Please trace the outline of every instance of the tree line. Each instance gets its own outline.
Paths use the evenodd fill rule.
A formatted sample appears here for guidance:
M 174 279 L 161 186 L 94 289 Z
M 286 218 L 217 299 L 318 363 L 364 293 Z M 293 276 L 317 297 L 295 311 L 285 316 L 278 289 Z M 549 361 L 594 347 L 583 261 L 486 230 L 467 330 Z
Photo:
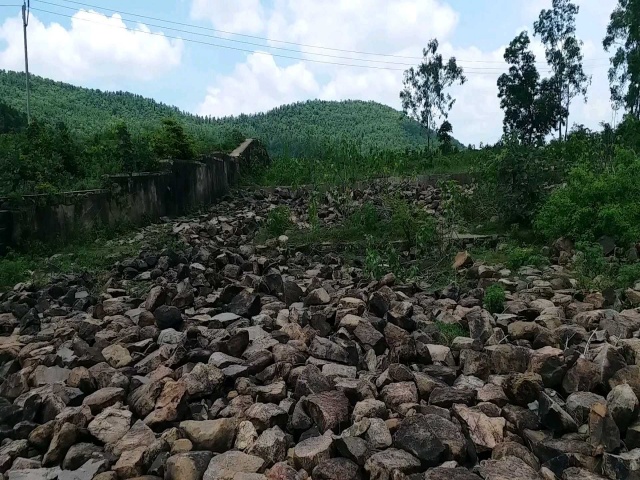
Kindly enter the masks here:
M 533 33 L 545 47 L 545 58 L 551 75 L 542 77 L 536 65 L 536 58 L 531 49 L 531 37 L 525 29 L 511 41 L 503 56 L 510 69 L 498 78 L 497 84 L 501 107 L 504 111 L 503 134 L 527 145 L 540 144 L 554 131 L 560 142 L 568 136 L 571 104 L 578 98 L 586 99 L 591 77 L 584 72 L 582 47 L 584 43 L 576 37 L 576 18 L 580 7 L 570 0 L 553 0 L 551 8 L 542 10 L 533 25 Z M 406 70 L 400 95 L 403 111 L 426 128 L 449 133 L 453 130 L 447 118 L 455 101 L 448 91 L 453 84 L 465 84 L 464 69 L 458 65 L 455 57 L 444 60 L 438 49 L 438 39 L 432 39 L 424 50 L 421 65 Z M 603 42 L 605 50 L 612 53 L 609 75 L 612 105 L 634 118 L 640 118 L 640 0 L 618 0 L 609 22 Z M 439 129 L 437 124 L 444 119 Z

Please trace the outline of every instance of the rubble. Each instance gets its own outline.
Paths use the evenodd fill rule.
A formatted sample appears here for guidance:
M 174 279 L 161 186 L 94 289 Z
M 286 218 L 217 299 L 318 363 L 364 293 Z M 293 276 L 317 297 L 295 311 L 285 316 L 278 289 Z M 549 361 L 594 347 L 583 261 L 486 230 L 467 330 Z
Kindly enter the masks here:
M 306 199 L 286 190 L 238 194 L 221 202 L 199 218 L 175 220 L 174 232 L 189 245 L 177 250 L 149 251 L 116 264 L 104 293 L 88 293 L 82 276 L 60 276 L 42 289 L 26 283 L 0 295 L 0 438 L 0 479 L 201 479 L 214 480 L 395 479 L 466 480 L 640 478 L 640 308 L 618 312 L 597 295 L 579 295 L 565 266 L 515 272 L 477 262 L 465 251 L 452 259 L 452 267 L 466 282 L 429 294 L 416 285 L 403 285 L 392 274 L 374 282 L 337 252 L 305 253 L 289 249 L 290 241 L 256 242 L 255 231 L 273 206 L 286 203 L 301 224 L 306 220 Z M 482 308 L 483 287 L 499 277 L 511 282 L 504 313 L 493 315 Z M 437 190 L 415 188 L 406 194 L 422 207 L 436 211 L 440 200 Z M 442 322 L 456 323 L 467 333 L 444 345 L 437 329 Z M 342 215 L 328 199 L 319 213 L 327 224 L 338 224 Z M 77 291 L 87 292 L 79 303 L 75 301 Z

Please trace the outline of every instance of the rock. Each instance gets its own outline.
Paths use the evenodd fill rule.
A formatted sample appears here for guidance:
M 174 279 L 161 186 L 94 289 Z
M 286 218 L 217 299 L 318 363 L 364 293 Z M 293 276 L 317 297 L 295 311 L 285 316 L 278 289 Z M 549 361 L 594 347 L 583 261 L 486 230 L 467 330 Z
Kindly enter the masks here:
M 473 265 L 473 260 L 470 254 L 466 251 L 461 251 L 463 252 L 458 252 L 454 260 L 452 267 L 455 270 L 459 270 L 463 268 L 467 268 Z
M 260 313 L 260 297 L 254 293 L 250 292 L 247 288 L 234 297 L 229 304 L 227 308 L 229 313 L 232 313 L 241 317 L 249 318 Z
M 170 456 L 166 462 L 166 473 L 164 477 L 167 480 L 201 480 L 207 468 L 212 457 L 212 452 L 199 451 L 197 452 L 188 452 Z
M 54 466 L 59 463 L 61 463 L 68 450 L 75 443 L 78 434 L 77 427 L 70 423 L 64 423 L 54 434 L 48 449 L 42 460 L 42 466 Z
M 604 474 L 611 479 L 624 479 L 635 480 L 640 477 L 640 448 L 637 448 L 628 452 L 623 452 L 618 455 L 610 454 L 604 454 L 602 468 Z
M 550 388 L 554 388 L 561 384 L 567 369 L 562 350 L 547 346 L 534 351 L 533 350 L 530 360 L 528 371 L 539 374 L 545 387 Z
M 379 418 L 371 418 L 369 421 L 369 426 L 365 434 L 365 439 L 372 448 L 377 450 L 386 448 L 392 445 L 392 437 L 389 429 L 385 421 Z
M 286 459 L 288 442 L 285 433 L 278 427 L 276 426 L 272 428 L 265 430 L 258 438 L 250 449 L 248 453 L 259 457 L 263 459 L 267 468 Z
M 532 480 L 541 480 L 537 472 L 521 459 L 513 456 L 508 456 L 498 460 L 483 460 L 478 468 L 481 477 L 486 480 L 509 480 L 513 479 Z
M 528 367 L 529 359 L 529 354 L 527 348 L 510 345 L 500 344 L 502 345 L 494 345 L 486 347 L 485 351 L 490 355 L 492 372 L 498 374 L 524 373 Z
M 248 420 L 252 422 L 257 431 L 261 432 L 276 425 L 282 428 L 285 428 L 287 421 L 287 413 L 275 404 L 271 404 L 255 403 L 245 411 L 245 415 Z
M 76 470 L 79 468 L 91 459 L 100 459 L 102 448 L 90 443 L 76 443 L 70 447 L 65 456 L 62 466 L 64 470 Z
M 445 456 L 447 450 L 446 447 L 435 434 L 431 431 L 429 422 L 427 417 L 420 415 L 414 415 L 403 419 L 393 437 L 393 446 L 408 452 L 419 459 L 424 467 L 437 466 Z
M 162 330 L 172 328 L 176 328 L 180 326 L 182 322 L 182 318 L 180 310 L 176 306 L 160 305 L 154 312 L 155 321 L 158 328 Z
M 420 461 L 407 451 L 391 448 L 381 452 L 379 452 L 369 457 L 365 464 L 365 470 L 370 476 L 371 480 L 390 480 L 394 478 L 398 478 L 398 474 L 410 475 L 419 471 L 421 467 Z
M 131 423 L 132 415 L 130 411 L 118 408 L 115 406 L 107 408 L 100 413 L 89 423 L 88 428 L 89 432 L 97 439 L 104 443 L 113 445 L 118 441 L 129 431 Z
M 544 392 L 541 392 L 538 401 L 539 405 L 538 412 L 541 424 L 555 433 L 578 432 L 578 425 L 573 417 L 566 412 L 558 401 Z
M 142 421 L 138 420 L 133 425 L 126 434 L 119 439 L 112 449 L 113 455 L 119 455 L 124 452 L 132 450 L 138 447 L 148 447 L 152 445 L 156 439 L 152 430 Z
M 186 385 L 182 382 L 166 381 L 161 392 L 156 402 L 155 408 L 144 420 L 147 425 L 152 426 L 179 420 L 184 414 L 186 410 L 187 390 Z
M 212 395 L 221 390 L 225 377 L 222 371 L 214 365 L 209 364 L 197 363 L 189 373 L 182 377 L 181 381 L 185 384 L 190 400 Z
M 350 362 L 349 354 L 344 348 L 328 339 L 316 336 L 313 340 L 309 348 L 309 353 L 316 358 L 338 363 L 349 364 Z
M 620 384 L 612 389 L 607 396 L 607 403 L 608 409 L 620 432 L 624 434 L 631 423 L 637 416 L 640 405 L 638 399 L 631 388 L 628 384 Z
M 353 411 L 352 418 L 353 422 L 356 422 L 366 417 L 371 418 L 380 418 L 385 419 L 387 416 L 387 410 L 384 402 L 371 398 L 360 401 L 356 404 Z
M 361 478 L 358 465 L 351 461 L 345 458 L 335 458 L 324 461 L 314 468 L 312 474 L 312 479 L 325 480 L 358 480 Z
M 353 461 L 360 466 L 364 466 L 364 464 L 371 454 L 371 447 L 367 441 L 359 437 L 340 437 L 335 440 L 335 445 L 337 450 L 340 455 Z
M 538 460 L 533 453 L 521 444 L 514 442 L 505 442 L 497 444 L 492 453 L 491 458 L 494 460 L 499 460 L 511 456 L 519 458 L 536 471 L 540 470 L 540 465 Z
M 535 401 L 539 398 L 540 394 L 544 387 L 541 376 L 534 373 L 523 373 L 509 375 L 503 385 L 505 392 L 510 401 L 520 406 L 525 407 L 530 403 Z
M 620 432 L 610 412 L 606 403 L 598 403 L 592 405 L 589 416 L 589 435 L 588 442 L 600 452 L 612 452 L 618 448 L 621 443 L 620 436 Z
M 506 422 L 504 418 L 500 417 L 492 418 L 480 412 L 463 405 L 458 404 L 453 407 L 454 413 L 466 427 L 471 439 L 474 443 L 478 452 L 493 450 L 495 446 L 503 441 Z
M 229 451 L 216 456 L 211 459 L 202 480 L 233 480 L 243 477 L 237 475 L 240 473 L 255 473 L 262 472 L 264 468 L 264 461 L 258 457 L 240 452 L 233 451 Z
M 390 384 L 384 387 L 381 392 L 381 397 L 387 407 L 393 409 L 402 404 L 409 403 L 417 403 L 419 399 L 416 385 L 412 382 L 401 382 Z
M 476 395 L 472 390 L 465 388 L 450 387 L 446 386 L 447 387 L 436 387 L 431 393 L 429 397 L 429 404 L 445 408 L 449 408 L 456 404 L 472 404 Z
M 133 360 L 128 350 L 120 345 L 116 344 L 105 347 L 102 351 L 102 354 L 105 359 L 109 365 L 115 368 L 122 368 L 127 366 L 131 364 Z
M 640 398 L 640 365 L 631 365 L 621 369 L 613 375 L 608 382 L 611 389 L 620 384 L 628 384 L 632 389 L 636 395 L 636 396 Z
M 465 468 L 437 467 L 438 468 L 431 469 L 426 472 L 424 476 L 425 480 L 480 480 L 480 478 Z
M 333 440 L 328 435 L 324 435 L 306 439 L 298 443 L 293 450 L 293 462 L 295 467 L 299 469 L 303 469 L 310 473 L 320 463 L 331 458 Z
M 93 414 L 97 414 L 106 408 L 114 405 L 119 402 L 123 402 L 125 399 L 125 391 L 123 388 L 115 387 L 106 387 L 95 392 L 87 396 L 83 401 L 83 405 L 88 406 Z
M 591 408 L 594 404 L 606 401 L 603 397 L 594 393 L 588 392 L 575 392 L 567 397 L 566 404 L 566 411 L 580 424 L 587 423 Z
M 119 478 L 133 478 L 142 475 L 144 467 L 144 463 L 143 460 L 146 447 L 137 447 L 133 449 L 123 451 L 113 468 Z
M 323 288 L 319 288 L 310 292 L 306 297 L 304 302 L 305 306 L 312 306 L 325 305 L 330 303 L 331 299 L 327 291 Z
M 331 430 L 337 433 L 342 425 L 346 424 L 349 419 L 349 402 L 342 391 L 330 391 L 311 395 L 307 397 L 305 404 L 307 412 L 318 428 L 321 433 Z
M 568 394 L 580 391 L 592 391 L 598 383 L 600 377 L 598 369 L 594 363 L 582 357 L 577 360 L 574 366 L 567 371 L 562 383 L 563 390 Z
M 180 423 L 180 428 L 193 443 L 196 448 L 213 452 L 224 452 L 228 450 L 233 446 L 236 430 L 236 422 L 232 419 L 225 418 L 216 420 L 194 421 L 188 420 Z

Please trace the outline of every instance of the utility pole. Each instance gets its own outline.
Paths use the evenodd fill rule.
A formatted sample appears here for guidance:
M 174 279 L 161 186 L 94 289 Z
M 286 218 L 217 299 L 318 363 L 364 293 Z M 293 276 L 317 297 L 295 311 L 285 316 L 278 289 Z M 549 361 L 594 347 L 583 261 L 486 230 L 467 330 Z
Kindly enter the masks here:
M 25 61 L 26 87 L 27 109 L 27 116 L 29 125 L 31 120 L 30 111 L 30 94 L 29 75 L 28 56 L 27 33 L 27 28 L 29 19 L 30 7 L 30 0 L 23 0 L 22 12 L 24 41 Z

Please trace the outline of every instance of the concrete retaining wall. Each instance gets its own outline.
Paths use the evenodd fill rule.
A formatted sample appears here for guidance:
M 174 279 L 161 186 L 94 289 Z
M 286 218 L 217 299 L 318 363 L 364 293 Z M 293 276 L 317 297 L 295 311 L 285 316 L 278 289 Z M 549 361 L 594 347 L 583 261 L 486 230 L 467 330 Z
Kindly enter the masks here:
M 9 247 L 19 246 L 33 240 L 45 241 L 70 239 L 80 231 L 93 228 L 113 226 L 120 223 L 141 224 L 159 219 L 160 217 L 181 215 L 198 206 L 210 204 L 227 194 L 240 177 L 242 171 L 258 162 L 264 163 L 269 161 L 266 151 L 259 142 L 248 139 L 231 154 L 214 154 L 191 161 L 174 160 L 166 162 L 166 170 L 159 173 L 140 173 L 110 176 L 108 180 L 111 185 L 108 189 L 77 192 L 68 192 L 54 196 L 35 195 L 25 196 L 18 202 L 0 198 L 0 255 Z

